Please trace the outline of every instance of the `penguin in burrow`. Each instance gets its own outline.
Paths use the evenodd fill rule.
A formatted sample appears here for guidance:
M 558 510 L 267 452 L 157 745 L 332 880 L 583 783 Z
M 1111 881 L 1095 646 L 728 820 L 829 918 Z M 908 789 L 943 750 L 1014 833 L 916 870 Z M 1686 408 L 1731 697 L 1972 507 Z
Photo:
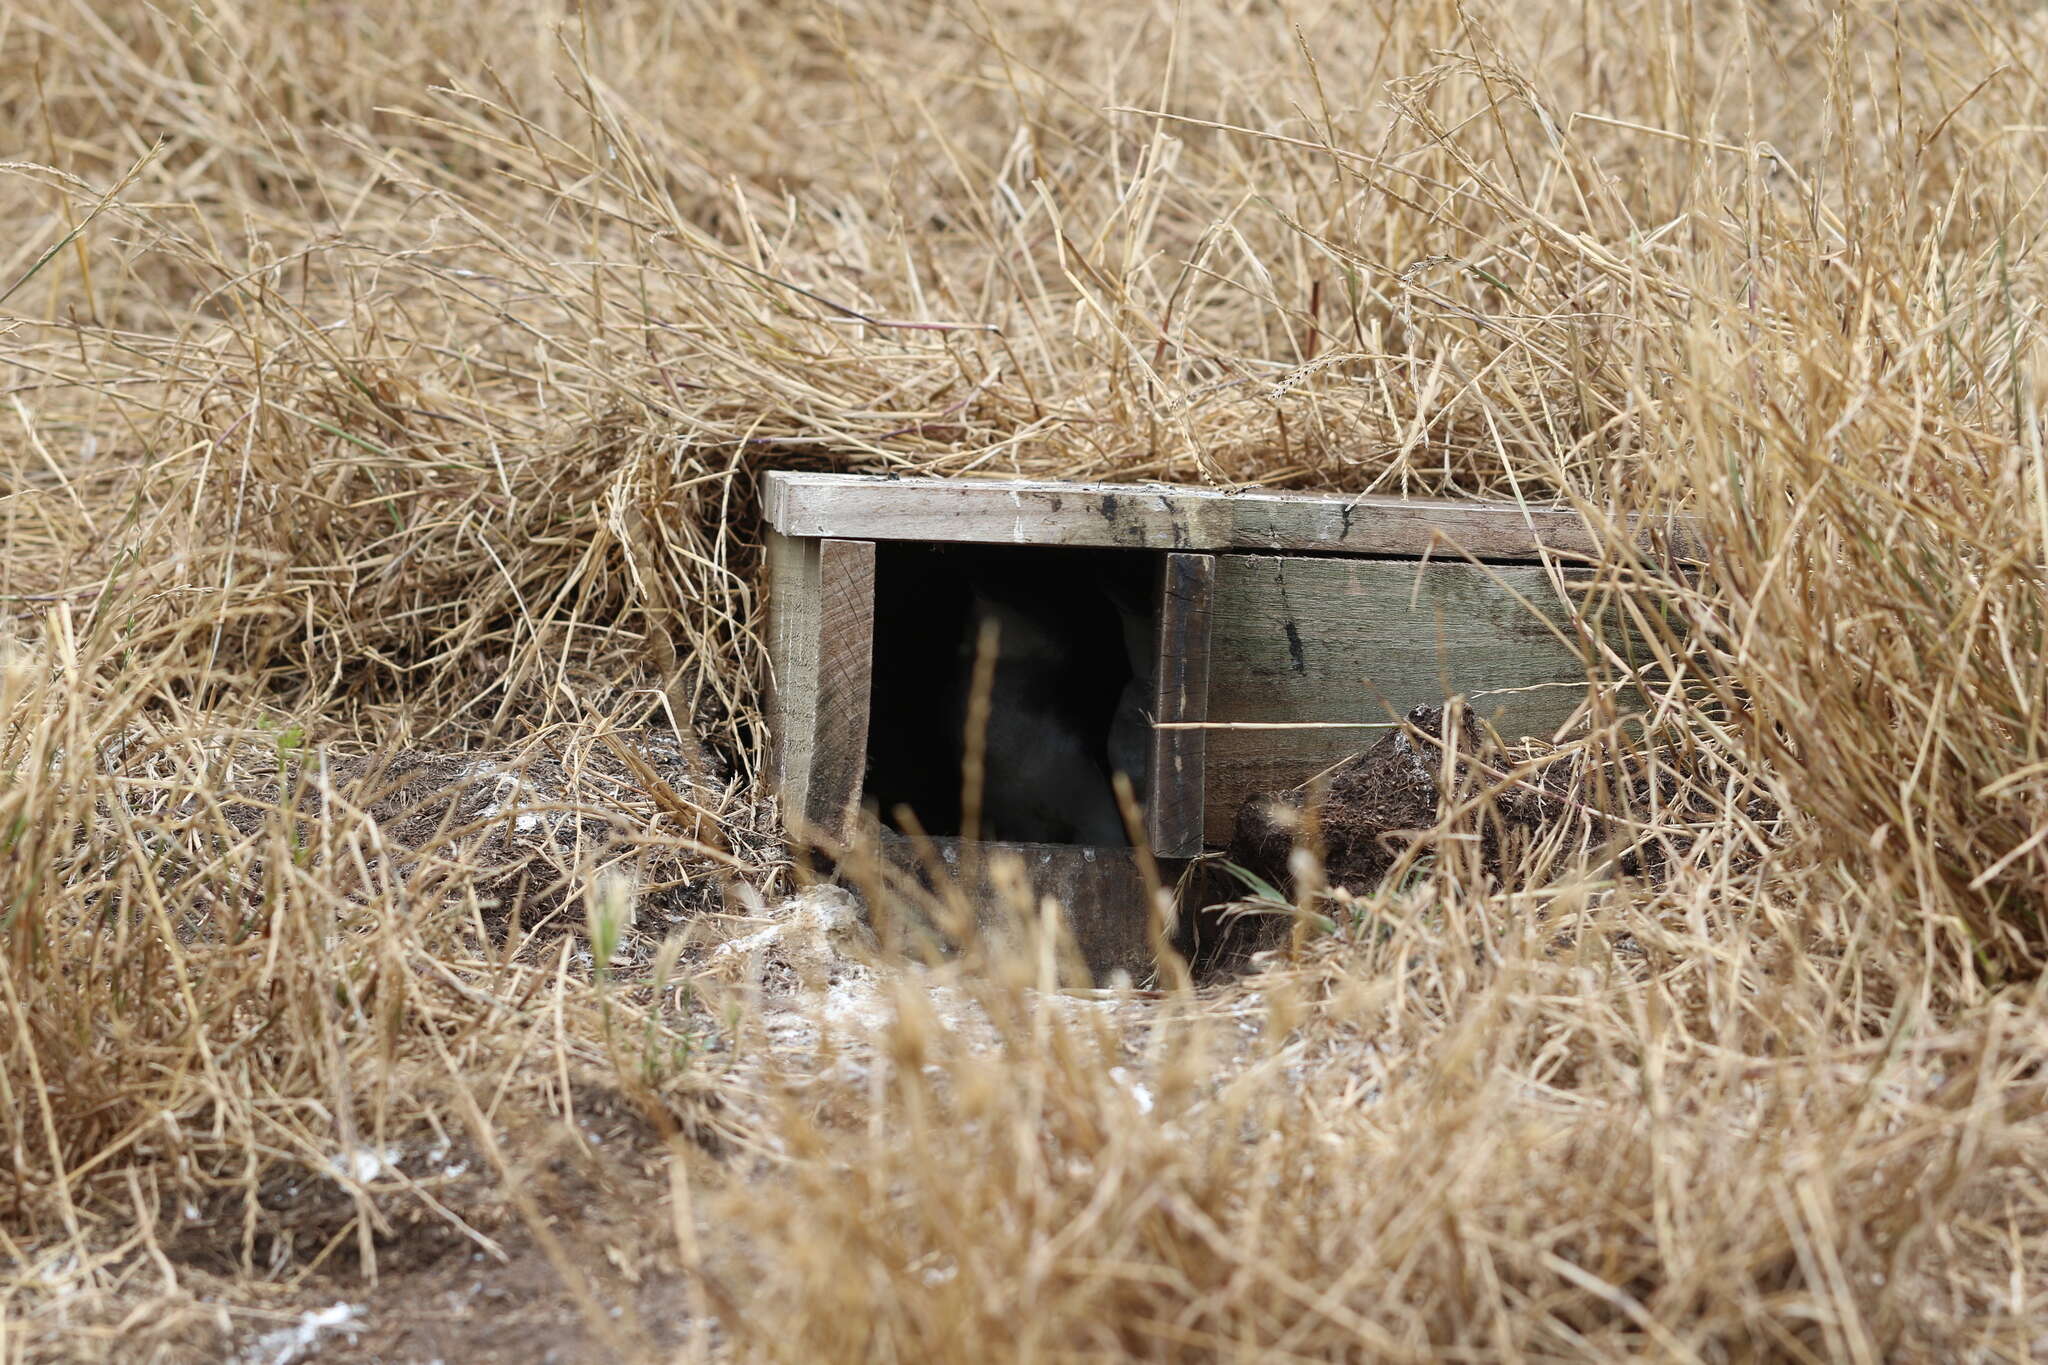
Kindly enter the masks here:
M 1096 602 L 1059 601 L 1005 576 L 970 574 L 969 606 L 960 642 L 959 732 L 965 735 L 967 700 L 985 628 L 993 627 L 996 650 L 983 746 L 982 837 L 1004 841 L 1115 847 L 1129 842 L 1110 774 L 1125 771 L 1142 801 L 1149 753 L 1152 680 L 1150 615 L 1142 592 L 1105 580 Z M 1098 652 L 1079 652 L 1073 613 L 1099 611 L 1105 603 L 1116 612 L 1122 660 L 1131 670 L 1112 709 L 1103 706 L 1108 691 L 1097 679 L 1106 662 Z

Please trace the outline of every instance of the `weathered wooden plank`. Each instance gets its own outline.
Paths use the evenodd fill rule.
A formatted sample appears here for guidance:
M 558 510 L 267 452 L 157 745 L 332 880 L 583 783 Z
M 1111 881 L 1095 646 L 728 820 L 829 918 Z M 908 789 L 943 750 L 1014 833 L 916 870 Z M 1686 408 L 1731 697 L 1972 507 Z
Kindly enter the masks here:
M 990 543 L 1143 548 L 1190 551 L 1260 550 L 1420 556 L 1464 554 L 1483 559 L 1536 559 L 1544 552 L 1581 557 L 1595 552 L 1595 537 L 1581 515 L 1568 509 L 1499 503 L 1418 500 L 1392 497 L 1224 491 L 1204 488 L 1010 480 L 912 479 L 777 471 L 764 476 L 765 512 L 770 525 L 784 535 Z M 1683 546 L 1693 543 L 1684 520 L 1672 517 L 1668 528 Z
M 1078 953 L 1095 981 L 1104 985 L 1119 970 L 1142 985 L 1154 975 L 1155 965 L 1148 934 L 1145 884 L 1133 850 L 1047 844 L 985 841 L 974 843 L 972 857 L 964 857 L 966 841 L 946 837 L 929 841 L 943 867 L 957 879 L 972 880 L 965 888 L 969 902 L 979 908 L 981 929 L 998 932 L 1008 927 L 992 875 L 995 859 L 1012 856 L 1021 862 L 1035 901 L 1049 895 L 1059 904 Z M 883 855 L 898 867 L 921 877 L 927 869 L 914 841 L 894 834 L 883 836 Z M 1178 876 L 1181 865 L 1168 863 L 1160 871 L 1170 886 Z
M 769 779 L 782 804 L 786 823 L 807 810 L 818 693 L 819 541 L 782 535 L 771 531 L 766 538 L 766 615 L 769 660 L 764 699 L 770 742 Z
M 1215 556 L 1177 553 L 1161 556 L 1158 640 L 1153 713 L 1156 726 L 1183 724 L 1207 719 L 1213 598 L 1217 562 Z M 1148 839 L 1158 857 L 1189 858 L 1200 852 L 1203 838 L 1205 732 L 1199 729 L 1155 729 L 1148 792 Z
M 872 542 L 798 539 L 771 533 L 767 543 L 769 655 L 766 715 L 771 741 L 771 774 L 786 824 L 829 837 L 842 837 L 858 804 L 865 760 L 872 666 L 875 548 Z
M 1583 698 L 1584 669 L 1578 654 L 1552 632 L 1552 622 L 1573 640 L 1575 608 L 1542 568 L 1235 555 L 1219 557 L 1213 611 L 1208 721 L 1269 724 L 1386 722 L 1411 708 L 1461 693 L 1506 735 L 1548 734 Z M 1207 730 L 1204 833 L 1210 843 L 1227 842 L 1238 807 L 1251 794 L 1291 787 L 1376 740 L 1376 729 Z
M 807 816 L 815 829 L 841 839 L 848 836 L 860 803 L 866 759 L 872 686 L 876 567 L 876 547 L 873 541 L 826 539 L 819 544 L 818 680 Z

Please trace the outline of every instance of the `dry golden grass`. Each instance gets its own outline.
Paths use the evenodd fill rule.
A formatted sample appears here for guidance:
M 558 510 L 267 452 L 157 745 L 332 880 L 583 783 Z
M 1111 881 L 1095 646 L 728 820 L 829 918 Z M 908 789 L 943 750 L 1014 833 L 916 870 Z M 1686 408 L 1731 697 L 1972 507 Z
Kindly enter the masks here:
M 223 1359 L 339 1300 L 361 1310 L 320 1359 L 578 1359 L 2033 1359 L 2047 1290 L 2048 462 L 2041 431 L 2048 19 L 2016 0 L 1314 4 L 610 4 L 28 0 L 0 11 L 0 211 L 0 903 L 0 1359 Z M 1034 947 L 927 968 L 856 963 L 845 927 L 766 918 L 790 884 L 759 789 L 756 474 L 776 467 L 1107 477 L 1567 500 L 1597 519 L 1682 505 L 1706 533 L 1704 575 L 1670 582 L 1617 536 L 1605 568 L 1655 644 L 1648 713 L 1625 720 L 1600 699 L 1568 748 L 1604 811 L 1664 850 L 1655 880 L 1548 847 L 1500 882 L 1482 875 L 1454 810 L 1413 875 L 1248 977 L 1155 996 L 1057 993 Z M 727 907 L 668 932 L 613 861 L 565 888 L 591 932 L 500 940 L 477 866 L 400 876 L 372 816 L 315 761 L 412 746 L 549 752 L 574 774 L 615 726 L 694 733 L 710 753 L 689 793 L 610 809 L 635 851 L 687 864 Z

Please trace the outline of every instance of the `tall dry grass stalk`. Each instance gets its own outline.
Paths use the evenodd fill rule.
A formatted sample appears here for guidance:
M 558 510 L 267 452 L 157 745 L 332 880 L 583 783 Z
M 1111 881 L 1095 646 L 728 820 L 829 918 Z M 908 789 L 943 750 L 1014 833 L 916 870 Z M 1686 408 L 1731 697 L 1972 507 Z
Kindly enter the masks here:
M 2042 886 L 2048 885 L 2040 219 L 2048 23 L 2028 4 L 1591 1 L 1567 5 L 909 4 L 27 3 L 0 12 L 1 208 L 15 229 L 0 247 L 0 1162 L 0 1357 L 205 1359 L 345 1297 L 372 1359 L 433 1342 L 446 1358 L 849 1357 L 2022 1359 L 2043 1350 Z M 1636 710 L 1594 694 L 1581 737 L 1506 757 L 1385 892 L 1309 908 L 1315 930 L 1257 974 L 1162 997 L 1058 994 L 1052 944 L 924 968 L 862 965 L 861 935 L 826 914 L 763 924 L 790 871 L 763 854 L 755 475 L 774 467 L 1148 479 L 1566 501 L 1603 524 L 1682 507 L 1706 535 L 1702 573 L 1679 582 L 1616 533 L 1601 571 L 1649 643 L 1631 660 L 1588 640 L 1589 674 L 1636 686 Z M 592 889 L 620 944 L 495 933 L 481 866 L 408 878 L 327 760 L 411 744 L 483 750 L 652 726 L 704 741 L 705 807 L 649 802 L 615 821 L 710 870 L 727 910 L 679 933 Z M 1496 878 L 1469 849 L 1487 802 L 1563 763 L 1577 799 L 1644 856 L 1560 836 Z

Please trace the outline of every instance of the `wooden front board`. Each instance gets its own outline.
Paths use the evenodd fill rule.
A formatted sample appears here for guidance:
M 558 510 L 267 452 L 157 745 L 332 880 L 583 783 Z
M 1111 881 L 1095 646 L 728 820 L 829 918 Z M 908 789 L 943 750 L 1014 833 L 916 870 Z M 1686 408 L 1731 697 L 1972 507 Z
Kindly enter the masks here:
M 1601 538 L 1580 512 L 1566 508 L 1499 502 L 1423 500 L 1389 496 L 1242 492 L 1184 486 L 862 476 L 778 471 L 764 475 L 763 496 L 769 526 L 787 536 L 1138 548 L 1166 551 L 1273 551 L 1538 560 L 1546 555 L 1591 556 Z M 1660 541 L 1683 558 L 1695 554 L 1695 536 L 1685 519 L 1673 517 L 1631 524 L 1639 539 Z
M 773 755 L 771 768 L 786 827 L 805 836 L 841 841 L 852 832 L 861 794 L 871 695 L 875 597 L 875 547 L 872 541 L 798 539 L 771 533 L 767 545 L 770 666 L 766 700 Z
M 1507 737 L 1550 734 L 1584 699 L 1584 667 L 1572 642 L 1581 628 L 1551 572 L 1540 567 L 1230 555 L 1218 557 L 1211 626 L 1208 723 L 1389 725 L 1411 708 L 1461 694 Z M 1239 805 L 1253 794 L 1286 790 L 1377 741 L 1383 730 L 1370 728 L 1206 730 L 1203 838 L 1213 847 L 1227 844 Z
M 969 849 L 964 840 L 950 838 L 916 841 L 886 833 L 882 841 L 883 856 L 902 872 L 928 882 L 934 860 L 943 874 L 962 887 L 970 904 L 980 907 L 982 932 L 1001 932 L 1008 927 L 998 904 L 996 868 L 1001 859 L 1019 863 L 1034 900 L 1050 897 L 1061 907 L 1073 945 L 1095 983 L 1106 985 L 1119 970 L 1141 985 L 1149 983 L 1155 972 L 1144 878 L 1133 850 L 980 840 Z M 1182 864 L 1163 863 L 1159 871 L 1169 887 L 1180 873 Z
M 1148 837 L 1155 855 L 1183 859 L 1202 852 L 1207 732 L 1198 728 L 1176 729 L 1176 725 L 1202 721 L 1208 715 L 1211 643 L 1217 558 L 1209 555 L 1169 554 L 1161 556 L 1155 653 L 1154 725 L 1152 750 L 1148 789 Z

